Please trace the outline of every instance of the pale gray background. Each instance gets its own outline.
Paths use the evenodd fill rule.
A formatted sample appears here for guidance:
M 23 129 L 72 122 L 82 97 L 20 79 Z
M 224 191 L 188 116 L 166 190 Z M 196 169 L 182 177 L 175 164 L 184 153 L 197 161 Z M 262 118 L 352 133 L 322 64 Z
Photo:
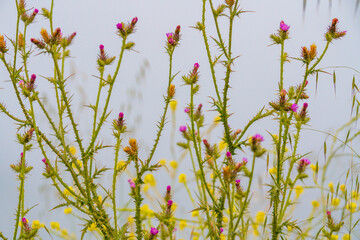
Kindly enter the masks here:
M 136 15 L 139 19 L 136 32 L 130 39 L 136 42 L 135 48 L 136 52 L 126 53 L 112 99 L 113 119 L 119 111 L 124 111 L 129 125 L 136 128 L 131 136 L 136 136 L 139 140 L 145 155 L 154 137 L 156 123 L 162 110 L 162 98 L 167 84 L 168 58 L 164 51 L 165 33 L 174 31 L 177 24 L 182 26 L 182 36 L 181 45 L 174 53 L 174 72 L 182 71 L 176 79 L 178 107 L 176 128 L 186 120 L 182 110 L 188 101 L 188 88 L 183 86 L 180 76 L 187 73 L 195 62 L 199 62 L 201 75 L 201 93 L 197 101 L 203 103 L 206 110 L 210 109 L 209 96 L 214 94 L 201 34 L 190 27 L 201 20 L 201 1 L 186 0 L 182 1 L 164 0 L 145 1 L 141 0 L 130 1 L 62 0 L 55 3 L 55 26 L 60 26 L 66 35 L 76 31 L 77 35 L 71 48 L 73 57 L 68 66 L 69 73 L 77 73 L 69 80 L 68 91 L 75 94 L 74 109 L 78 109 L 76 119 L 84 124 L 88 123 L 90 111 L 79 107 L 94 101 L 97 85 L 96 58 L 99 44 L 103 44 L 110 55 L 117 55 L 121 41 L 115 34 L 116 23 L 130 20 Z M 318 7 L 316 1 L 310 1 L 304 14 L 302 10 L 303 1 L 287 0 L 254 0 L 241 2 L 243 9 L 255 12 L 243 14 L 234 26 L 233 54 L 242 56 L 236 60 L 230 91 L 230 111 L 235 112 L 230 121 L 232 128 L 241 128 L 261 107 L 274 98 L 279 76 L 279 46 L 270 46 L 269 35 L 278 29 L 280 20 L 283 20 L 290 25 L 290 39 L 286 44 L 286 51 L 293 57 L 299 57 L 301 46 L 308 46 L 315 42 L 320 53 L 325 44 L 323 35 L 332 18 L 338 17 L 340 29 L 349 31 L 345 39 L 332 43 L 321 66 L 341 65 L 360 69 L 360 13 L 355 11 L 355 0 L 341 1 L 334 1 L 330 9 L 327 1 L 323 0 Z M 325 131 L 332 131 L 350 118 L 352 70 L 337 70 L 337 92 L 335 97 L 331 76 L 321 75 L 317 95 L 315 95 L 315 78 L 309 79 L 309 109 L 312 119 L 310 123 L 313 128 Z M 13 230 L 18 191 L 14 173 L 10 169 L 9 165 L 17 161 L 22 147 L 16 143 L 16 125 L 3 114 L 0 114 L 0 230 L 9 237 Z M 47 212 L 57 201 L 48 181 L 42 178 L 43 164 L 39 152 L 34 151 L 27 155 L 30 163 L 34 168 L 26 183 L 26 206 L 38 205 L 29 215 L 29 219 L 38 219 L 46 223 L 61 219 L 62 212 Z M 0 0 L 0 33 L 14 38 L 15 14 L 14 1 Z M 5 103 L 12 112 L 21 116 L 4 67 L 0 66 L 0 100 Z M 312 160 L 322 154 L 321 149 L 325 135 L 311 132 L 305 134 L 301 148 L 304 152 L 313 151 Z M 300 61 L 287 65 L 285 71 L 286 86 L 301 82 L 303 71 Z M 47 64 L 48 56 L 33 57 L 31 64 L 32 73 L 45 76 L 51 72 L 51 65 Z M 168 142 L 170 131 L 166 131 L 155 157 L 171 159 Z M 41 27 L 50 28 L 43 18 L 38 16 L 28 32 L 28 37 L 38 37 Z M 265 136 L 266 130 L 273 131 L 275 123 L 271 121 L 263 121 L 248 133 L 262 132 Z M 45 79 L 38 77 L 37 84 L 42 97 L 46 97 L 49 89 Z M 37 8 L 50 7 L 50 0 L 28 1 L 28 7 L 33 6 Z M 105 143 L 113 143 L 108 124 L 103 133 Z M 69 222 L 61 224 L 71 230 L 75 230 L 76 225 Z M 111 155 L 98 160 L 104 165 L 111 160 Z M 208 33 L 215 33 L 211 21 L 208 27 Z M 210 123 L 215 115 L 211 111 L 206 123 Z M 89 129 L 88 125 L 80 127 L 84 135 Z M 184 164 L 180 167 L 184 171 L 191 167 Z M 176 155 L 180 156 L 180 150 L 176 147 Z M 160 186 L 165 186 L 169 182 L 163 181 Z M 212 141 L 218 141 L 219 137 L 212 137 Z M 210 45 L 215 49 L 215 44 L 210 41 Z M 182 210 L 188 212 L 192 207 Z M 172 127 L 168 123 L 167 130 Z

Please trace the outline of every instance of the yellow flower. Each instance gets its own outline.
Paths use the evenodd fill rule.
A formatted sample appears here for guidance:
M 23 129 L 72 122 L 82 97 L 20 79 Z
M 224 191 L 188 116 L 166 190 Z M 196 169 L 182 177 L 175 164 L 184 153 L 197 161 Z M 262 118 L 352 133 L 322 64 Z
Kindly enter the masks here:
M 333 198 L 332 201 L 332 205 L 334 206 L 338 206 L 340 203 L 340 199 L 338 198 Z
M 316 168 L 317 168 L 315 164 L 311 164 L 310 167 L 314 172 L 316 172 Z
M 293 227 L 292 226 L 288 226 L 287 228 L 289 232 L 292 231 Z
M 73 155 L 75 155 L 77 151 L 75 147 L 74 146 L 70 146 L 69 148 L 69 152 Z
M 228 222 L 228 218 L 225 216 L 223 216 L 223 219 L 222 219 L 224 223 L 227 223 Z
M 214 174 L 212 172 L 210 175 L 211 180 L 212 179 L 214 178 Z
M 336 235 L 332 234 L 331 236 L 331 240 L 337 240 L 338 239 L 338 235 Z
M 34 229 L 38 229 L 44 226 L 45 225 L 41 224 L 39 220 L 33 220 L 32 223 L 32 228 Z
M 118 171 L 123 170 L 124 170 L 123 167 L 125 166 L 126 162 L 127 161 L 121 160 L 117 163 L 117 169 Z
M 220 240 L 226 240 L 226 236 L 224 234 L 220 234 Z
M 95 231 L 97 228 L 96 223 L 90 223 L 92 224 L 88 227 L 88 231 Z
M 154 213 L 154 211 L 149 208 L 148 204 L 144 204 L 140 209 L 143 214 L 148 217 L 152 217 Z
M 195 210 L 193 211 L 192 211 L 191 215 L 192 213 L 192 217 L 196 217 L 199 216 L 199 211 Z
M 128 223 L 134 223 L 135 220 L 133 216 L 129 215 L 127 219 Z
M 350 240 L 350 235 L 348 234 L 344 234 L 342 238 L 342 240 Z
M 266 213 L 262 211 L 258 211 L 256 215 L 256 222 L 259 223 L 263 223 L 265 219 L 266 215 Z
M 340 190 L 343 192 L 347 191 L 346 190 L 346 185 L 345 184 L 341 184 L 340 186 Z
M 144 180 L 144 182 L 149 184 L 154 187 L 155 185 L 156 187 L 156 181 L 154 177 L 150 172 L 149 174 L 145 175 Z
M 279 140 L 277 139 L 279 138 L 277 134 L 272 134 L 272 135 L 275 140 Z
M 171 210 L 174 212 L 177 208 L 178 205 L 174 202 L 173 203 L 171 206 Z
M 171 110 L 175 111 L 177 107 L 177 102 L 178 104 L 177 100 L 173 99 L 174 100 L 171 100 L 169 104 L 170 104 L 170 106 Z
M 63 195 L 70 196 L 71 194 L 71 192 L 67 189 L 65 188 L 63 192 L 65 194 Z M 69 186 L 69 189 L 72 191 L 74 191 L 72 186 Z
M 19 222 L 19 226 L 22 227 L 22 223 L 23 224 L 21 220 Z M 29 223 L 29 221 L 30 220 L 26 219 L 26 222 Z
M 69 214 L 72 213 L 72 209 L 70 206 L 69 208 L 65 208 L 64 211 L 65 214 Z
M 222 151 L 227 148 L 227 143 L 223 141 L 220 141 L 219 144 L 219 150 Z
M 171 161 L 170 162 L 170 166 L 175 169 L 178 167 L 178 163 L 174 160 L 173 160 Z
M 187 222 L 185 221 L 181 221 L 180 220 L 179 225 L 180 230 L 182 230 L 187 226 Z
M 56 230 L 60 230 L 60 226 L 59 222 L 50 222 L 50 225 L 52 229 Z
M 221 121 L 220 115 L 217 115 L 214 119 L 214 123 L 217 124 Z
M 67 229 L 63 228 L 65 229 L 61 229 L 61 235 L 63 236 L 67 236 L 68 234 L 68 233 Z
M 304 188 L 300 185 L 296 185 L 298 186 L 295 186 L 295 193 L 297 198 L 301 196 L 300 195 L 304 192 Z
M 193 240 L 199 240 L 199 237 L 195 236 L 194 235 Z
M 101 204 L 102 202 L 102 196 L 100 195 L 98 195 L 98 199 Z
M 186 183 L 186 178 L 187 178 L 186 174 L 183 173 L 179 175 L 178 180 L 179 178 L 179 183 Z
M 355 212 L 356 210 L 357 204 L 355 202 L 351 202 L 347 204 L 346 207 L 350 212 Z
M 148 184 L 144 184 L 143 190 L 145 193 L 148 192 L 148 191 L 150 187 L 150 185 Z
M 354 190 L 353 190 L 351 195 L 354 200 L 358 200 L 360 196 L 359 192 L 358 192 Z
M 318 201 L 314 200 L 312 201 L 312 205 L 315 209 L 316 208 L 320 206 L 320 203 Z
M 160 165 L 165 166 L 167 161 L 165 160 L 167 159 L 162 158 L 164 159 L 160 159 L 159 162 Z
M 277 169 L 274 167 L 272 168 L 270 168 L 269 171 L 270 174 L 276 174 L 277 173 Z
M 260 234 L 257 228 L 257 224 L 255 223 L 252 224 L 253 230 L 254 237 L 255 236 L 259 236 Z
M 329 182 L 328 186 L 331 192 L 334 192 L 334 187 L 333 182 Z

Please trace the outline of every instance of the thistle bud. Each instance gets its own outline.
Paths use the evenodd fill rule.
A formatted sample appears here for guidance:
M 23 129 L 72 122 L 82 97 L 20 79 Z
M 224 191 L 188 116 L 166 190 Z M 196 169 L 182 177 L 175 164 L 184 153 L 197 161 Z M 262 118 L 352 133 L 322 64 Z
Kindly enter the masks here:
M 6 48 L 6 41 L 4 40 L 4 36 L 2 35 L 0 35 L 0 52 L 5 53 L 9 50 Z
M 168 95 L 170 98 L 173 98 L 175 94 L 175 85 L 172 84 L 169 86 Z

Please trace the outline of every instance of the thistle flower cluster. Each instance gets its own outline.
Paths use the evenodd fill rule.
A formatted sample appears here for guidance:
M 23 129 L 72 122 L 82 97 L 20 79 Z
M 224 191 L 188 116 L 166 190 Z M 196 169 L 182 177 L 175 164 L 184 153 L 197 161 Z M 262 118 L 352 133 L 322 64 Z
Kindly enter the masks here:
M 3 57 L 3 53 L 4 55 L 8 50 L 6 45 L 6 41 L 4 40 L 4 36 L 2 35 L 0 35 L 0 51 L 2 54 L 1 53 L 0 57 Z
M 25 145 L 30 142 L 33 136 L 34 130 L 35 129 L 31 128 L 27 131 L 24 132 L 26 133 L 21 134 L 17 134 L 17 138 L 20 144 Z
M 214 161 L 220 157 L 220 153 L 218 148 L 216 144 L 215 144 L 211 146 L 206 139 L 203 139 L 203 143 L 205 147 L 205 159 L 209 165 L 210 167 L 214 167 Z
M 346 35 L 347 31 L 339 31 L 338 28 L 338 24 L 339 20 L 336 18 L 335 17 L 332 21 L 331 25 L 328 27 L 328 31 L 325 33 L 325 37 L 327 41 L 331 42 L 334 39 L 339 39 Z
M 123 149 L 124 153 L 125 151 L 129 156 L 136 157 L 138 153 L 138 147 L 136 139 L 132 138 L 130 138 L 129 141 L 129 146 L 124 147 Z
M 21 16 L 21 20 L 26 24 L 24 25 L 28 25 L 31 24 L 34 20 L 39 11 L 38 9 L 34 9 L 34 11 L 30 14 L 23 8 L 24 9 L 19 8 L 21 9 L 19 10 L 23 12 Z M 19 6 L 21 6 L 20 4 Z
M 56 174 L 52 171 L 52 170 L 47 160 L 46 159 L 45 157 L 42 161 L 43 162 L 45 166 L 43 175 L 47 178 L 50 178 Z
M 44 49 L 48 51 L 49 52 L 54 51 L 53 47 L 56 47 L 60 45 L 64 48 L 70 45 L 75 37 L 76 36 L 76 32 L 75 32 L 70 35 L 66 37 L 63 37 L 63 33 L 62 33 L 60 28 L 56 28 L 52 34 L 49 34 L 46 29 L 42 28 L 40 32 L 41 36 L 41 39 L 31 38 L 31 42 L 36 45 L 39 49 Z
M 301 50 L 301 54 L 302 60 L 305 64 L 309 64 L 312 60 L 314 60 L 317 54 L 317 46 L 314 44 L 313 43 L 310 47 L 310 49 L 307 49 L 307 47 L 303 46 Z
M 126 131 L 126 127 L 124 117 L 124 113 L 122 112 L 120 112 L 118 116 L 118 118 L 113 120 L 113 126 L 114 130 L 118 131 L 117 132 L 117 134 L 124 133 Z
M 174 34 L 173 32 L 167 33 L 166 32 L 167 42 L 167 48 L 168 50 L 172 49 L 177 46 L 180 40 L 180 32 L 181 28 L 179 24 L 176 28 Z
M 310 165 L 311 162 L 309 162 L 311 161 L 305 158 L 301 158 L 303 159 L 299 160 L 297 169 L 300 174 L 304 172 L 305 172 L 306 169 L 308 165 Z
M 186 84 L 190 85 L 192 84 L 196 84 L 199 78 L 199 74 L 198 70 L 199 68 L 199 64 L 197 63 L 195 63 L 193 68 L 186 77 L 186 75 L 185 75 L 182 77 L 185 83 Z
M 26 97 L 30 97 L 32 92 L 33 92 L 36 87 L 35 85 L 35 81 L 37 76 L 34 74 L 32 74 L 30 80 L 28 81 L 20 80 L 18 83 L 18 85 L 22 91 L 23 95 Z
M 234 182 L 237 177 L 238 174 L 247 163 L 247 159 L 246 158 L 241 162 L 235 162 L 231 153 L 228 151 L 226 154 L 226 163 L 222 170 L 223 170 L 223 176 L 225 181 L 230 182 Z
M 118 35 L 122 37 L 123 38 L 127 38 L 127 36 L 131 34 L 135 31 L 135 27 L 138 21 L 138 18 L 136 17 L 134 17 L 131 22 L 126 24 L 122 22 L 117 24 L 116 26 L 118 30 Z
M 97 61 L 99 68 L 100 69 L 107 65 L 109 65 L 114 61 L 116 57 L 115 56 L 111 57 L 110 57 L 106 54 L 104 49 L 104 45 L 100 45 L 99 47 L 100 53 L 98 55 L 98 59 Z
M 282 44 L 285 40 L 289 38 L 289 32 L 290 26 L 284 23 L 286 22 L 282 21 L 281 20 L 280 25 L 277 34 L 271 34 L 270 37 L 274 43 L 275 44 Z
M 20 174 L 18 175 L 22 178 L 24 178 L 26 174 L 28 174 L 33 168 L 33 167 L 28 165 L 28 164 L 24 158 L 24 154 L 22 152 L 20 155 L 20 160 L 15 164 L 11 164 L 10 166 L 13 170 L 15 172 Z M 24 175 L 22 175 L 23 172 Z M 21 177 L 20 175 L 21 174 Z
M 251 149 L 256 157 L 260 157 L 267 151 L 261 146 L 261 142 L 265 141 L 264 140 L 263 136 L 259 134 L 256 134 L 249 139 L 251 139 L 250 142 Z

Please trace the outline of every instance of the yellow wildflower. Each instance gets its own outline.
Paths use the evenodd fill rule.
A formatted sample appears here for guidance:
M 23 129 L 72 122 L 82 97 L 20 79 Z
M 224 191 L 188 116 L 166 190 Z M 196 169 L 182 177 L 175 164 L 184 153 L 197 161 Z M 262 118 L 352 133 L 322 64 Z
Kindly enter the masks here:
M 329 182 L 328 186 L 331 192 L 334 192 L 334 187 L 333 182 Z
M 296 187 L 295 185 L 295 193 L 297 198 L 300 197 L 301 194 L 303 193 L 304 189 L 301 185 L 297 185 Z
M 336 235 L 332 234 L 331 236 L 331 240 L 337 240 L 338 239 L 338 235 Z
M 92 224 L 88 227 L 88 231 L 95 231 L 97 228 L 96 223 L 90 223 Z
M 60 226 L 59 222 L 50 222 L 50 225 L 52 229 L 56 230 L 60 230 Z
M 332 205 L 334 206 L 338 206 L 340 203 L 340 199 L 338 198 L 333 198 L 332 201 Z
M 226 236 L 224 234 L 220 234 L 220 240 L 226 240 Z
M 217 124 L 221 121 L 220 115 L 217 115 L 214 119 L 214 123 Z
M 98 195 L 98 199 L 101 204 L 102 202 L 102 196 L 100 195 Z
M 145 193 L 148 192 L 149 188 L 150 188 L 150 184 L 144 184 L 143 190 Z
M 123 170 L 124 165 L 125 167 L 126 161 L 122 160 L 121 160 L 117 163 L 117 169 L 118 171 Z
M 317 168 L 315 164 L 311 164 L 310 167 L 314 172 L 316 172 L 316 168 Z
M 277 169 L 274 167 L 272 168 L 270 168 L 269 171 L 270 174 L 276 174 L 277 173 Z
M 173 99 L 174 100 L 171 100 L 169 104 L 170 104 L 170 106 L 171 110 L 175 111 L 177 107 L 177 102 L 178 104 L 177 100 Z
M 354 192 L 353 190 L 351 195 L 354 200 L 359 200 L 360 195 L 359 192 L 354 190 Z
M 154 187 L 155 185 L 156 187 L 156 181 L 154 177 L 150 172 L 149 174 L 145 175 L 144 180 L 144 182 L 149 184 Z
M 70 146 L 69 148 L 69 152 L 73 155 L 75 155 L 77 151 L 75 147 L 74 146 Z
M 63 228 L 65 229 L 61 229 L 61 234 L 64 238 L 64 236 L 68 236 L 68 232 L 67 229 Z
M 219 150 L 222 151 L 227 148 L 227 143 L 223 141 L 220 141 L 219 144 Z
M 348 234 L 344 234 L 342 238 L 342 240 L 350 240 L 350 235 Z
M 293 228 L 292 226 L 288 226 L 287 228 L 289 232 L 291 232 Z
M 183 173 L 179 175 L 178 180 L 179 178 L 179 183 L 186 183 L 186 178 L 187 178 L 186 174 Z
M 69 214 L 72 213 L 72 209 L 70 206 L 69 208 L 65 208 L 64 211 L 65 214 Z
M 192 211 L 191 215 L 192 213 L 192 217 L 196 217 L 199 216 L 199 211 L 197 210 L 193 210 L 195 211 Z
M 259 223 L 263 223 L 265 219 L 266 215 L 266 213 L 262 211 L 258 211 L 256 215 L 256 222 Z
M 320 203 L 318 201 L 314 200 L 312 201 L 312 205 L 315 209 L 316 208 L 320 206 Z
M 174 160 L 173 160 L 171 161 L 170 162 L 170 166 L 175 169 L 178 167 L 178 163 Z
M 340 187 L 339 187 L 342 192 L 345 192 L 346 190 L 346 185 L 345 184 L 341 184 Z
M 159 164 L 163 166 L 166 165 L 166 161 L 167 163 L 166 159 L 162 158 L 164 159 L 160 159 L 159 162 Z
M 133 216 L 129 215 L 127 219 L 128 223 L 131 223 L 129 224 L 134 223 L 135 220 Z
M 71 192 L 67 189 L 65 188 L 63 192 L 65 194 L 63 195 L 70 196 L 71 194 Z M 69 186 L 69 189 L 72 191 L 74 191 L 72 186 Z
M 356 210 L 357 204 L 355 202 L 351 202 L 347 204 L 346 207 L 350 212 L 355 212 Z
M 224 223 L 227 223 L 229 221 L 228 218 L 229 217 L 223 216 L 223 219 L 222 219 Z
M 187 226 L 187 222 L 185 221 L 181 221 L 180 220 L 179 225 L 180 230 L 182 230 Z
M 43 223 L 42 225 L 39 220 L 33 220 L 32 223 L 32 228 L 34 229 L 38 229 L 42 227 L 43 227 Z

